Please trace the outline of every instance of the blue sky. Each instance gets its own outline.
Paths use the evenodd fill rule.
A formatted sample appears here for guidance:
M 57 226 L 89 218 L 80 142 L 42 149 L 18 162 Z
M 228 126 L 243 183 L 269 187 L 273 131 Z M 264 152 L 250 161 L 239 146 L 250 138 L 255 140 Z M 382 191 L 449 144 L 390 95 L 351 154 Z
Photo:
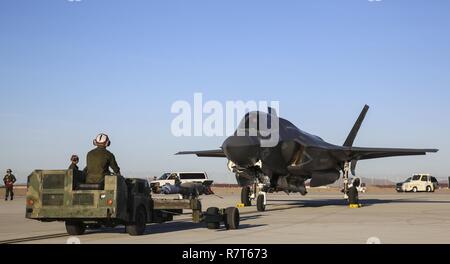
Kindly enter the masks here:
M 449 104 L 450 94 L 450 1 L 389 0 L 370 2 L 365 0 L 323 1 L 194 1 L 118 1 L 84 0 L 77 2 L 62 0 L 6 0 L 0 2 L 0 170 L 13 169 L 22 181 L 35 168 L 66 168 L 71 153 L 79 153 L 84 167 L 85 153 L 92 148 L 92 140 L 99 131 L 111 134 L 112 148 L 125 175 L 143 177 L 173 170 L 205 170 L 218 182 L 234 182 L 234 176 L 226 171 L 226 160 L 172 156 L 178 150 L 209 149 L 221 146 L 223 138 L 190 137 L 176 138 L 170 134 L 170 123 L 175 116 L 169 112 L 172 103 L 177 100 L 193 101 L 194 92 L 204 92 L 204 100 L 279 100 L 281 114 L 302 129 L 322 137 L 331 143 L 342 144 L 364 103 L 371 104 L 371 109 L 356 141 L 357 146 L 440 148 L 441 152 L 425 157 L 396 158 L 360 162 L 358 169 L 360 176 L 395 179 L 404 178 L 415 172 L 430 172 L 439 177 L 450 176 Z

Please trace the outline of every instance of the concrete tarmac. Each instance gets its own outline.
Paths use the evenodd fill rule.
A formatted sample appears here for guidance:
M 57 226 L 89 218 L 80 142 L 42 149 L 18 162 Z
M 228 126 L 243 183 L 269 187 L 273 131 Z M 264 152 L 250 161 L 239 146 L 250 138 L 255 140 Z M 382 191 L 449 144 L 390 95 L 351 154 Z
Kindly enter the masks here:
M 193 224 L 188 213 L 175 217 L 175 221 L 162 224 L 149 224 L 145 236 L 132 237 L 125 233 L 124 227 L 110 228 L 88 232 L 87 234 L 79 237 L 81 243 L 107 244 L 118 243 L 169 244 L 173 243 L 192 244 L 212 244 L 235 243 L 254 244 L 277 243 L 312 244 L 324 243 L 341 244 L 365 244 L 368 240 L 391 244 L 438 243 L 450 243 L 450 192 L 445 190 L 434 193 L 385 193 L 361 194 L 361 200 L 365 207 L 358 209 L 349 209 L 339 192 L 314 192 L 306 196 L 294 195 L 270 194 L 266 212 L 258 212 L 255 206 L 240 209 L 241 215 L 241 226 L 239 230 L 207 230 L 205 224 Z M 25 197 L 19 197 L 13 201 L 0 201 L 0 243 L 8 240 L 19 239 L 12 242 L 31 243 L 45 243 L 57 244 L 66 243 L 69 236 L 65 234 L 64 224 L 59 222 L 46 223 L 25 219 Z M 235 206 L 240 197 L 237 193 L 223 195 L 223 199 L 213 196 L 203 197 L 204 210 L 210 206 L 222 207 Z

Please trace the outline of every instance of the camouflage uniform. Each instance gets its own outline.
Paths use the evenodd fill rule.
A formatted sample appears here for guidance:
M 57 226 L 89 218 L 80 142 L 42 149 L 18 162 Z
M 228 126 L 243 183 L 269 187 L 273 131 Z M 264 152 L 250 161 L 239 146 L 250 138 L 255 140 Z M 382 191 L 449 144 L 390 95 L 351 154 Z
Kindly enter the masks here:
M 3 181 L 5 185 L 6 194 L 5 195 L 5 201 L 7 200 L 10 195 L 11 199 L 12 201 L 14 197 L 13 186 L 16 181 L 16 179 L 14 175 L 12 174 L 6 174 L 4 177 Z
M 111 167 L 115 174 L 120 174 L 120 169 L 117 163 L 114 155 L 104 147 L 97 147 L 89 152 L 87 155 L 87 165 L 85 169 L 86 181 L 87 184 L 96 183 L 94 184 L 103 183 L 105 175 L 109 175 L 110 173 L 109 168 Z

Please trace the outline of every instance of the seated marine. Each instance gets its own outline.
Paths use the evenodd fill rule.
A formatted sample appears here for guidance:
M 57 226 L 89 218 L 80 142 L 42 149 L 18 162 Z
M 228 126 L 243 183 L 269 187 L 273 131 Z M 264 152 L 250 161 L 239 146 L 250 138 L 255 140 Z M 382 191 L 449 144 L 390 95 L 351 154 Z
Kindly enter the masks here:
M 106 148 L 110 146 L 111 142 L 109 139 L 108 135 L 101 133 L 94 139 L 93 143 L 96 147 L 87 154 L 87 164 L 85 169 L 86 181 L 87 184 L 103 184 L 105 176 L 111 174 L 109 168 L 111 168 L 115 174 L 120 175 L 120 169 L 117 163 L 114 155 L 109 151 Z

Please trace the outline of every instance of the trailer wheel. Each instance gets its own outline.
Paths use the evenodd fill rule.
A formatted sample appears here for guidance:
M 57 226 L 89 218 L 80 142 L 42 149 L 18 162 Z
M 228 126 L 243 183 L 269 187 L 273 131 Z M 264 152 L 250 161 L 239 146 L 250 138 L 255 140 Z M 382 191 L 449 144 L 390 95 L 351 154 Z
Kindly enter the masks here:
M 265 198 L 264 195 L 260 194 L 259 196 L 258 194 L 257 201 L 257 210 L 260 212 L 264 212 L 266 208 L 265 209 L 266 205 L 264 203 Z
M 65 224 L 66 230 L 69 235 L 82 235 L 85 233 L 86 227 L 82 222 L 76 221 L 66 221 Z
M 146 211 L 143 207 L 139 207 L 136 213 L 135 221 L 133 223 L 129 224 L 126 225 L 126 230 L 129 235 L 134 236 L 139 236 L 144 234 L 145 233 L 146 225 Z
M 207 209 L 206 213 L 209 215 L 214 216 L 218 216 L 219 214 L 219 208 L 215 207 L 211 207 Z M 207 222 L 207 228 L 210 229 L 219 229 L 220 227 L 220 222 Z
M 250 187 L 246 186 L 247 187 L 243 187 L 241 191 L 241 203 L 245 205 L 246 206 L 251 206 L 251 202 L 250 198 L 251 192 Z
M 225 225 L 227 229 L 229 229 L 234 230 L 239 228 L 240 220 L 240 214 L 238 209 L 234 207 L 230 207 L 225 210 L 226 217 L 225 215 Z

